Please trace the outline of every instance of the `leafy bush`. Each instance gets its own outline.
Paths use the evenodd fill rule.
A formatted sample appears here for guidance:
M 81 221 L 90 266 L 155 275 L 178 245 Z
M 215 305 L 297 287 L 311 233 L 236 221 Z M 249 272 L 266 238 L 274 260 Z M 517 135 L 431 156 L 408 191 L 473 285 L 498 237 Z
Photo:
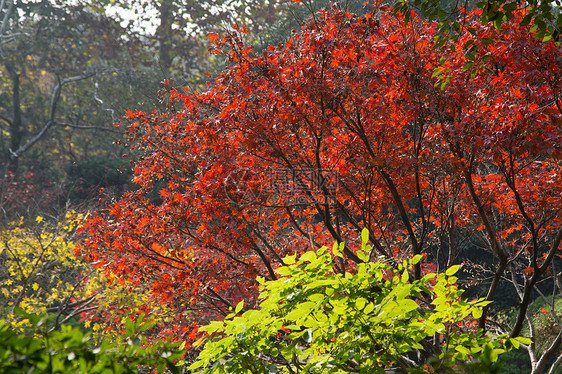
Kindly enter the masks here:
M 0 321 L 0 372 L 7 374 L 36 373 L 65 373 L 82 374 L 138 373 L 141 366 L 154 368 L 160 373 L 167 369 L 174 374 L 179 372 L 173 361 L 180 356 L 175 344 L 167 342 L 160 342 L 145 348 L 143 344 L 144 340 L 140 334 L 144 330 L 150 328 L 152 324 L 143 322 L 143 315 L 135 321 L 129 320 L 127 326 L 128 344 L 117 344 L 104 341 L 96 347 L 93 346 L 91 339 L 77 328 L 63 325 L 61 330 L 50 331 L 44 330 L 45 320 L 36 315 L 28 314 L 20 308 L 19 313 L 32 322 L 34 329 L 25 334 L 12 330 L 4 321 Z
M 412 260 L 397 264 L 382 262 L 367 262 L 370 248 L 366 243 L 369 234 L 364 230 L 362 249 L 357 255 L 365 262 L 359 264 L 354 272 L 342 274 L 334 271 L 334 265 L 342 256 L 343 246 L 334 245 L 332 254 L 325 248 L 304 253 L 297 261 L 295 255 L 284 258 L 285 266 L 278 269 L 279 279 L 271 281 L 260 280 L 262 301 L 258 310 L 247 310 L 242 314 L 243 302 L 223 321 L 216 321 L 203 328 L 209 335 L 198 342 L 205 345 L 197 361 L 189 369 L 204 368 L 203 373 L 254 373 L 277 372 L 342 373 L 349 372 L 372 373 L 394 368 L 410 372 L 446 372 L 469 367 L 474 371 L 489 372 L 500 354 L 529 340 L 524 338 L 506 339 L 502 336 L 487 336 L 473 328 L 470 321 L 481 316 L 483 307 L 489 303 L 481 299 L 468 302 L 460 298 L 463 291 L 457 288 L 455 274 L 460 266 L 453 266 L 443 274 L 428 274 L 418 281 L 411 278 L 412 267 L 422 259 L 416 255 Z

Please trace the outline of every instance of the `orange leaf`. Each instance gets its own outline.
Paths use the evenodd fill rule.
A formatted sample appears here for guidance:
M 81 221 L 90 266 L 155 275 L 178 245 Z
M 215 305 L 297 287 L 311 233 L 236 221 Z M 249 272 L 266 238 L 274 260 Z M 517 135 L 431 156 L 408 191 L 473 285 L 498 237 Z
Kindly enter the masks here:
M 214 32 L 210 34 L 207 37 L 210 41 L 214 43 L 219 37 L 220 36 L 216 33 Z

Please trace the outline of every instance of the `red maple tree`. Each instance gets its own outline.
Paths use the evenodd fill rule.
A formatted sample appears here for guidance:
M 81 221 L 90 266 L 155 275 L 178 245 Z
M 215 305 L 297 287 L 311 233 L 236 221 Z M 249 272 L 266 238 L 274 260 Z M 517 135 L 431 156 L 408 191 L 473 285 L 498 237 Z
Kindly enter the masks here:
M 134 181 L 141 187 L 85 222 L 86 239 L 81 249 L 84 256 L 120 277 L 147 285 L 155 302 L 168 304 L 177 313 L 171 329 L 220 315 L 244 297 L 248 307 L 256 294 L 256 276 L 275 278 L 274 268 L 282 264 L 284 256 L 315 246 L 345 241 L 347 260 L 334 265 L 341 270 L 360 260 L 353 254 L 361 229 L 368 227 L 373 248 L 371 258 L 384 257 L 396 261 L 417 254 L 425 254 L 425 263 L 417 267 L 414 276 L 419 278 L 428 266 L 439 272 L 477 250 L 490 254 L 487 299 L 494 300 L 502 279 L 510 279 L 521 299 L 517 322 L 509 332 L 516 337 L 521 331 L 532 293 L 538 282 L 558 274 L 554 266 L 562 235 L 562 77 L 561 48 L 555 44 L 535 40 L 528 27 L 519 25 L 525 11 L 519 10 L 497 30 L 491 25 L 481 25 L 473 13 L 465 13 L 464 28 L 442 48 L 435 48 L 435 26 L 412 15 L 408 23 L 383 5 L 361 17 L 335 8 L 316 13 L 292 39 L 257 54 L 243 41 L 244 29 L 215 39 L 214 53 L 226 55 L 230 64 L 204 93 L 192 93 L 167 86 L 166 111 L 128 112 L 130 141 L 142 154 L 135 167 Z M 558 335 L 549 359 L 562 344 L 562 335 Z M 486 329 L 487 308 L 478 323 Z

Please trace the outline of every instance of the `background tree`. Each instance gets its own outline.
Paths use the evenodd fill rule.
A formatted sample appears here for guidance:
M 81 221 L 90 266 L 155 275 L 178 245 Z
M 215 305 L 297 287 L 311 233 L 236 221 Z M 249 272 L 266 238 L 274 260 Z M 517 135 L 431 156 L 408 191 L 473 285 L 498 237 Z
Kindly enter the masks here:
M 127 23 L 136 30 L 142 30 L 150 41 L 149 45 L 157 56 L 157 63 L 162 71 L 166 78 L 173 78 L 178 82 L 187 82 L 192 83 L 197 80 L 204 81 L 206 73 L 211 65 L 206 51 L 208 47 L 206 36 L 211 32 L 227 29 L 233 24 L 245 25 L 250 28 L 253 35 L 257 35 L 275 22 L 280 15 L 283 1 L 273 0 L 262 1 L 252 0 L 237 1 L 227 0 L 209 0 L 203 1 L 181 0 L 122 0 L 116 1 L 96 0 L 93 6 L 102 9 L 109 9 L 118 15 L 122 14 L 122 22 Z
M 44 156 L 48 159 L 54 153 L 62 152 L 69 144 L 56 144 L 56 139 L 50 136 L 58 130 L 71 127 L 104 128 L 109 127 L 99 123 L 85 125 L 76 120 L 84 104 L 76 94 L 77 100 L 72 99 L 68 88 L 84 81 L 92 83 L 91 78 L 111 70 L 108 60 L 115 57 L 115 53 L 122 48 L 120 31 L 115 23 L 110 19 L 98 17 L 85 11 L 78 6 L 63 8 L 57 3 L 50 2 L 46 3 L 3 1 L 0 11 L 2 18 L 0 56 L 4 80 L 4 87 L 0 93 L 2 99 L 1 116 L 3 129 L 2 136 L 2 162 L 12 171 L 17 170 L 18 160 L 40 140 L 49 140 L 54 143 Z M 90 96 L 91 101 L 85 104 L 92 107 L 96 97 Z

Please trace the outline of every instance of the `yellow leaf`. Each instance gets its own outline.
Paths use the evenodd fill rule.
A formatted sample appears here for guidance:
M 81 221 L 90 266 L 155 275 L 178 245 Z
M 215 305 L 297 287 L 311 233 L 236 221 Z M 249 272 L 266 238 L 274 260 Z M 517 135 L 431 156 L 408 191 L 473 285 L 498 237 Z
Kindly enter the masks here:
M 38 216 L 36 218 L 36 222 L 38 222 L 38 223 L 42 222 L 43 218 L 44 217 Z

